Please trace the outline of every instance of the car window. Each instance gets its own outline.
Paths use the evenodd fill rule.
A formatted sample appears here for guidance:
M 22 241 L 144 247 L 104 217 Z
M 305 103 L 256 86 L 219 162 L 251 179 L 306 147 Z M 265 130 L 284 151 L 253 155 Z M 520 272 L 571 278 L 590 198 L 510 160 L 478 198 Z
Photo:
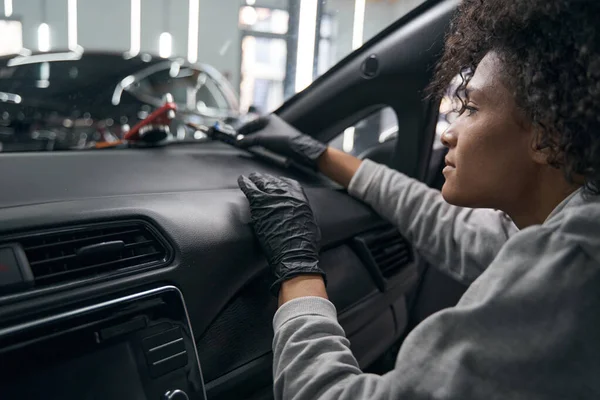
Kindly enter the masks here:
M 276 109 L 285 101 L 305 88 L 334 65 L 395 21 L 421 4 L 423 0 L 104 0 L 4 0 L 0 5 L 0 129 L 1 151 L 79 149 L 118 144 L 129 131 L 161 105 L 165 94 L 170 93 L 178 104 L 177 127 L 174 139 L 205 138 L 200 135 L 179 134 L 185 123 L 209 124 L 220 118 L 245 120 L 249 111 L 267 113 Z M 356 126 L 353 151 L 360 152 L 363 138 Z M 346 133 L 346 149 L 352 136 Z M 173 63 L 180 65 L 174 71 Z
M 244 110 L 252 106 L 264 112 L 272 111 L 281 105 L 288 98 L 307 87 L 314 80 L 382 30 L 423 2 L 424 0 L 307 0 L 298 1 L 277 0 L 248 0 L 242 3 L 239 12 L 239 26 L 242 34 L 240 87 L 241 105 Z M 298 33 L 296 39 L 289 30 L 295 27 Z
M 385 107 L 363 119 L 354 125 L 346 129 L 334 138 L 329 144 L 333 147 L 356 156 L 360 155 L 369 149 L 379 144 L 393 140 L 397 138 L 399 131 L 398 123 L 396 115 L 394 111 L 391 107 Z M 432 145 L 434 152 L 440 152 L 444 147 L 441 142 L 441 136 L 449 127 L 451 123 L 457 116 L 457 105 L 456 100 L 453 94 L 456 89 L 458 81 L 458 76 L 453 82 L 449 88 L 446 95 L 441 100 L 439 109 L 438 120 L 436 126 L 436 134 Z
M 433 145 L 434 150 L 443 147 L 441 143 L 441 136 L 450 126 L 453 121 L 458 117 L 461 106 L 459 98 L 456 92 L 462 79 L 460 75 L 456 75 L 451 82 L 441 100 L 439 110 L 437 127 L 436 128 L 436 140 Z
M 346 129 L 342 132 L 329 143 L 332 147 L 336 148 L 352 155 L 359 156 L 367 150 L 387 141 L 393 140 L 397 137 L 398 131 L 398 121 L 394 110 L 390 107 L 386 107 L 363 119 L 354 125 Z

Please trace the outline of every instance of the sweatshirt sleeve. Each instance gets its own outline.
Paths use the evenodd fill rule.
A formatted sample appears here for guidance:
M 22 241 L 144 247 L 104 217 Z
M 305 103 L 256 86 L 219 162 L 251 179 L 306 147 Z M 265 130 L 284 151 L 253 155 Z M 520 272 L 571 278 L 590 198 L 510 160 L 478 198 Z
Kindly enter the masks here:
M 579 247 L 547 230 L 542 233 L 518 234 L 502 249 L 497 258 L 475 283 L 471 285 L 457 306 L 436 313 L 421 323 L 407 336 L 400 350 L 394 370 L 382 376 L 362 373 L 349 347 L 349 342 L 337 320 L 335 306 L 326 299 L 312 297 L 298 298 L 283 305 L 274 316 L 274 394 L 276 400 L 301 400 L 390 399 L 405 400 L 446 399 L 499 399 L 600 398 L 600 386 L 597 379 L 600 329 L 600 297 L 597 289 L 600 284 L 600 270 L 596 261 L 587 256 Z
M 364 160 L 351 181 L 348 191 L 354 197 L 370 205 L 378 214 L 395 225 L 402 234 L 427 261 L 465 283 L 469 284 L 479 276 L 492 261 L 510 236 L 518 231 L 513 222 L 502 212 L 489 209 L 473 209 L 453 206 L 445 202 L 440 192 L 399 172 L 369 160 Z
M 275 315 L 273 323 L 275 333 L 273 345 L 274 359 L 274 391 L 276 400 L 287 399 L 308 399 L 312 400 L 341 398 L 338 390 L 346 391 L 351 390 L 353 399 L 366 399 L 369 385 L 376 385 L 382 378 L 376 375 L 363 374 L 349 347 L 350 344 L 337 320 L 336 308 L 330 301 L 317 297 L 303 297 L 291 301 L 281 306 Z M 350 385 L 358 391 L 351 389 Z

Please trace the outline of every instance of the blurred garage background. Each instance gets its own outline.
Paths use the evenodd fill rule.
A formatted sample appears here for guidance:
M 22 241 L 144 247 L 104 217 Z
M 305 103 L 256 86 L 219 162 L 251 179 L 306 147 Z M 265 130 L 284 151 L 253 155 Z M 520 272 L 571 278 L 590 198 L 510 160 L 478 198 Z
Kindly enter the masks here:
M 125 60 L 140 56 L 142 60 L 183 59 L 190 64 L 207 64 L 215 68 L 231 85 L 237 98 L 240 112 L 254 111 L 265 113 L 275 110 L 287 99 L 308 86 L 313 80 L 386 27 L 421 4 L 423 0 L 54 0 L 0 0 L 0 54 L 26 56 L 31 54 L 100 51 L 120 54 Z M 398 133 L 395 115 L 389 108 L 384 110 L 341 133 L 333 144 L 356 155 L 373 144 L 393 137 Z

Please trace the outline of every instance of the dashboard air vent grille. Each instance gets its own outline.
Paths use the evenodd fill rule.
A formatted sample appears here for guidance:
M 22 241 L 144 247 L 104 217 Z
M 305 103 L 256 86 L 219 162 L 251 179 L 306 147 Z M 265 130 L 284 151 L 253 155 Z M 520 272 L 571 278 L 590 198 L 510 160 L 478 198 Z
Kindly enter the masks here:
M 401 269 L 413 261 L 411 246 L 405 238 L 394 228 L 389 228 L 372 234 L 364 238 L 366 247 L 367 247 L 371 256 L 384 278 L 389 278 L 396 274 Z
M 131 268 L 138 268 L 161 264 L 167 261 L 170 254 L 169 248 L 163 238 L 146 222 L 126 222 L 89 225 L 51 231 L 41 232 L 21 237 L 17 239 L 23 248 L 34 276 L 36 286 L 43 285 L 80 278 L 86 278 L 113 271 Z

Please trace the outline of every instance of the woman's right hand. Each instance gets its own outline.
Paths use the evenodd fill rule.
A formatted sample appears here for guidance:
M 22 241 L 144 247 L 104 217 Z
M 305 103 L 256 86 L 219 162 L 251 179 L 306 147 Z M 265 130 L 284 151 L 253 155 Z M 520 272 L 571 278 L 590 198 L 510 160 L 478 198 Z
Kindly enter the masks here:
M 361 160 L 353 156 L 336 149 L 329 147 L 323 143 L 299 131 L 276 115 L 272 115 L 261 118 L 257 123 L 250 123 L 242 127 L 238 131 L 240 138 L 236 144 L 243 149 L 255 146 L 261 146 L 277 154 L 287 157 L 300 164 L 319 171 L 329 178 L 347 188 L 352 178 L 361 164 Z
M 239 138 L 237 144 L 241 148 L 247 148 L 255 146 L 260 146 L 277 154 L 287 157 L 300 164 L 316 170 L 318 160 L 327 149 L 327 145 L 302 133 L 273 113 L 270 117 L 261 117 L 261 120 L 268 119 L 268 123 L 254 124 L 252 122 L 245 126 L 241 127 L 238 131 Z M 259 126 L 263 129 L 255 130 L 253 126 Z

